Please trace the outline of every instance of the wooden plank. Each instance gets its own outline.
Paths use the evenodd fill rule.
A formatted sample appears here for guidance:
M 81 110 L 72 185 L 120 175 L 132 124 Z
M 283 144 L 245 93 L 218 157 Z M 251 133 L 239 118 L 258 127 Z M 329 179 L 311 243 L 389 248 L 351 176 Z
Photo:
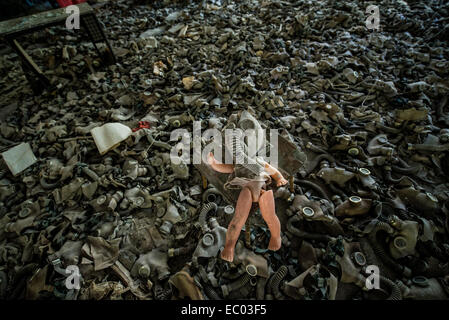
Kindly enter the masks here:
M 304 164 L 306 160 L 306 154 L 299 149 L 294 143 L 288 140 L 284 136 L 278 135 L 278 167 L 283 175 L 287 173 L 286 178 L 290 176 L 294 176 L 298 171 Z
M 21 57 L 23 57 L 29 65 L 33 68 L 35 72 L 41 75 L 44 75 L 42 71 L 41 70 L 32 59 L 26 52 L 20 44 L 15 40 L 13 40 L 13 43 L 15 47 L 20 53 Z
M 66 8 L 59 8 L 52 10 L 46 11 L 26 16 L 8 20 L 0 22 L 0 36 L 10 36 L 14 34 L 19 34 L 25 32 L 30 29 L 43 28 L 50 25 L 65 21 L 69 15 L 65 12 Z M 80 16 L 94 12 L 93 8 L 87 3 L 83 3 L 75 5 L 80 9 Z

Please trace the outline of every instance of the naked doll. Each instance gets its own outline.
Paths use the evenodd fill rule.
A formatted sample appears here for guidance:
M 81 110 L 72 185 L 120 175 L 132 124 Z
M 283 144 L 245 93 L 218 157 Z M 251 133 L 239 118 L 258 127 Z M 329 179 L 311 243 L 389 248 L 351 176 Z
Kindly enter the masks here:
M 270 231 L 271 236 L 268 249 L 275 251 L 279 250 L 281 246 L 280 223 L 275 211 L 275 204 L 272 190 L 266 191 L 265 187 L 274 179 L 278 187 L 287 184 L 287 181 L 278 170 L 260 158 L 257 158 L 256 163 L 246 164 L 225 164 L 221 163 L 215 159 L 213 154 L 209 153 L 207 160 L 210 166 L 217 172 L 231 174 L 225 187 L 230 189 L 235 188 L 241 189 L 237 202 L 234 216 L 227 229 L 225 246 L 221 254 L 221 258 L 232 263 L 234 256 L 234 249 L 242 228 L 247 220 L 253 202 L 258 202 L 262 216 Z

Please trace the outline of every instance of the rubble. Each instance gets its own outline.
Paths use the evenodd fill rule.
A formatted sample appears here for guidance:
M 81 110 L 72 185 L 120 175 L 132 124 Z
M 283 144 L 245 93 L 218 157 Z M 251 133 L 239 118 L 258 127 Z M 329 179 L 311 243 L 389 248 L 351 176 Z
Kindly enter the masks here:
M 126 299 L 295 299 L 299 300 L 449 299 L 449 258 L 448 117 L 449 69 L 448 28 L 449 4 L 439 1 L 379 1 L 380 29 L 370 31 L 365 24 L 367 3 L 354 1 L 256 1 L 155 1 L 145 4 L 121 0 L 105 2 L 98 13 L 119 63 L 105 67 L 91 44 L 75 31 L 57 27 L 24 38 L 27 50 L 53 84 L 40 96 L 33 95 L 14 52 L 2 45 L 0 61 L 0 151 L 2 155 L 0 174 L 0 299 Z M 222 129 L 241 115 L 240 126 L 250 128 L 255 118 L 263 129 L 278 129 L 284 139 L 305 152 L 304 163 L 282 187 L 271 183 L 281 228 L 282 245 L 278 251 L 267 250 L 271 234 L 258 209 L 251 213 L 237 243 L 233 262 L 224 261 L 220 256 L 236 205 L 197 166 L 172 163 L 170 153 L 178 142 L 170 138 L 175 128 L 193 132 L 193 121 L 201 121 L 201 130 Z M 67 267 L 76 266 L 80 273 L 80 290 L 65 287 Z M 366 283 L 371 265 L 380 268 L 380 289 L 367 290 Z M 302 157 L 288 149 L 280 151 L 279 157 Z

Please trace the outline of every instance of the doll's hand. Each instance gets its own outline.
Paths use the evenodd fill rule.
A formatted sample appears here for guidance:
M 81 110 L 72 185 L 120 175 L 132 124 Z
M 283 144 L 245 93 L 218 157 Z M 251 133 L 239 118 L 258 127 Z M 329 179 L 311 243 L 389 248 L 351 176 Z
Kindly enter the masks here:
M 212 152 L 209 152 L 208 156 L 207 157 L 207 161 L 209 165 L 215 164 L 216 161 L 215 160 L 214 156 Z
M 278 187 L 287 184 L 288 182 L 277 169 L 271 166 L 270 164 L 266 163 L 265 163 L 264 167 L 266 172 L 276 181 L 276 184 Z
M 276 181 L 277 188 L 278 187 L 279 187 L 287 184 L 288 182 L 289 181 L 284 178 L 282 177 Z

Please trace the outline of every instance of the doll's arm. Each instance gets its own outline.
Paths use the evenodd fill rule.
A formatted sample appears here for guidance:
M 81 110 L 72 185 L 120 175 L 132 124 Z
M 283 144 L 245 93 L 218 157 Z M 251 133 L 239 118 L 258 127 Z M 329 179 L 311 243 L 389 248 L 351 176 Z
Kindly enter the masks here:
M 288 182 L 277 169 L 272 166 L 266 162 L 263 163 L 265 171 L 276 181 L 276 185 L 278 186 L 282 186 L 288 183 Z
M 214 157 L 213 153 L 211 151 L 208 155 L 207 160 L 209 165 L 216 171 L 222 173 L 232 173 L 234 170 L 234 166 L 230 164 L 223 164 L 218 162 Z

